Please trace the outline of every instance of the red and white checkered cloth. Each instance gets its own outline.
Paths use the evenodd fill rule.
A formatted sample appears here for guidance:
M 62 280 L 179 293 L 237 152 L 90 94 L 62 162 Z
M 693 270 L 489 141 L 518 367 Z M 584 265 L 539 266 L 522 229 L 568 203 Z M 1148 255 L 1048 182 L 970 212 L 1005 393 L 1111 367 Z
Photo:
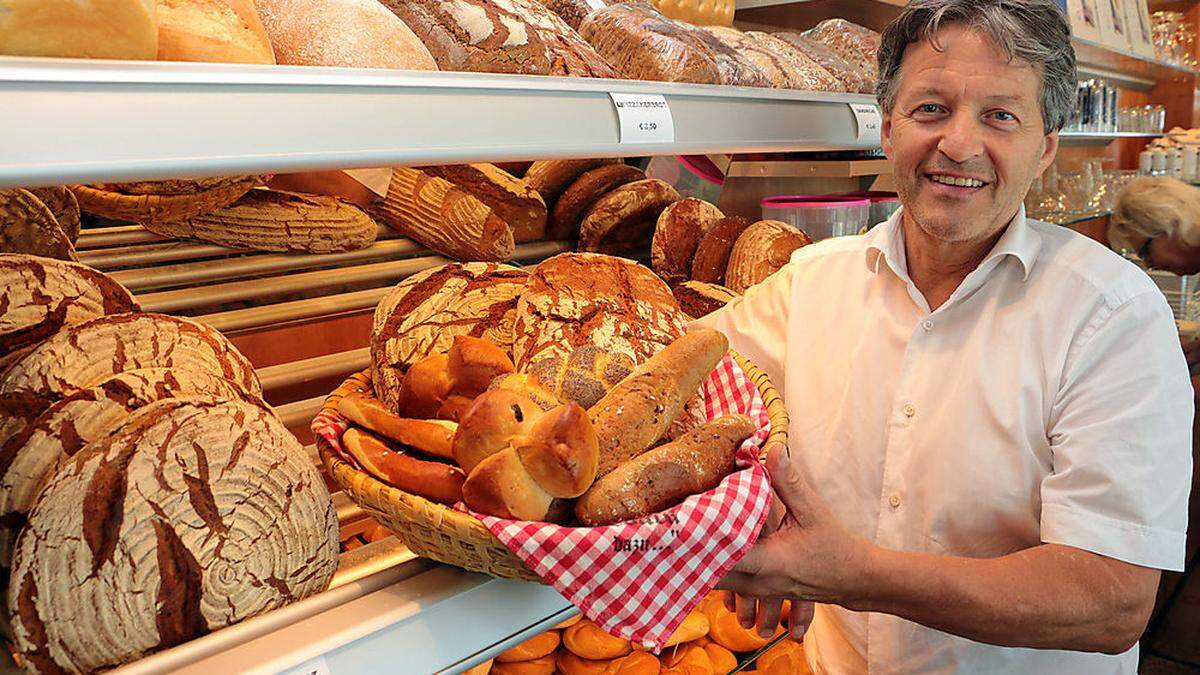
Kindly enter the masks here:
M 517 521 L 475 514 L 500 541 L 549 584 L 580 608 L 584 615 L 610 633 L 658 650 L 693 608 L 744 555 L 756 540 L 772 503 L 768 474 L 757 455 L 771 428 L 765 405 L 755 386 L 728 355 L 703 384 L 708 420 L 728 414 L 745 414 L 758 423 L 758 431 L 737 450 L 739 470 L 724 479 L 715 489 L 688 498 L 681 504 L 641 520 L 591 528 L 573 528 L 543 522 Z M 317 419 L 313 427 L 340 450 L 337 438 L 329 438 L 330 425 L 317 430 Z

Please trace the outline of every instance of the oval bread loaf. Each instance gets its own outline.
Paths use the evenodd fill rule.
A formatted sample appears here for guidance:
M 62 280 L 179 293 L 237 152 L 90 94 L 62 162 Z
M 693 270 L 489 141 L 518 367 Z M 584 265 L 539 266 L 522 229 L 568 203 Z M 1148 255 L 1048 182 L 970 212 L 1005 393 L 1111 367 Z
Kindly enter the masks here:
M 574 181 L 584 173 L 599 166 L 620 163 L 617 159 L 568 159 L 564 160 L 541 160 L 533 162 L 525 173 L 524 181 L 541 195 L 548 207 L 554 205 L 563 191 Z
M 158 48 L 158 61 L 182 61 L 275 64 L 274 54 L 253 0 L 157 0 Z
M 241 402 L 172 399 L 144 407 L 116 433 L 86 448 L 56 474 L 43 493 L 18 544 L 8 597 L 17 648 L 37 672 L 88 672 L 108 668 L 193 639 L 211 631 L 299 600 L 325 589 L 337 566 L 338 534 L 336 512 L 322 478 L 295 439 L 271 413 Z
M 65 185 L 40 188 L 30 188 L 29 191 L 33 194 L 51 211 L 59 225 L 73 245 L 78 238 L 81 230 L 81 215 L 78 202 L 73 193 Z
M 580 219 L 599 198 L 620 186 L 646 178 L 645 173 L 638 168 L 622 164 L 605 164 L 589 170 L 580 175 L 557 197 L 547 230 L 547 239 L 575 239 L 578 235 Z
M 725 285 L 735 293 L 742 294 L 750 287 L 762 281 L 787 264 L 794 251 L 813 242 L 803 231 L 781 221 L 763 220 L 752 224 L 740 235 L 730 251 L 725 278 Z
M 70 240 L 49 208 L 31 192 L 23 189 L 0 190 L 0 253 L 26 254 L 65 260 L 76 260 L 75 251 Z
M 0 6 L 0 55 L 113 59 L 156 59 L 158 34 L 155 18 L 157 0 L 5 0 Z
M 590 207 L 580 223 L 579 250 L 586 251 L 619 253 L 643 246 L 663 210 L 681 198 L 673 186 L 661 180 L 650 178 L 623 185 L 602 196 Z
M 546 232 L 548 214 L 546 204 L 539 193 L 523 181 L 491 164 L 481 163 L 466 165 L 448 165 L 423 167 L 422 171 L 447 180 L 483 202 L 502 220 L 512 228 L 514 241 L 520 243 L 541 239 Z
M 736 216 L 721 219 L 699 242 L 692 263 L 691 274 L 692 280 L 720 284 L 724 283 L 729 256 L 738 238 L 750 225 L 749 220 Z
M 690 279 L 692 263 L 698 244 L 725 215 L 716 207 L 705 201 L 689 196 L 666 207 L 657 220 L 651 244 L 651 261 L 653 269 L 669 283 Z
M 137 311 L 139 307 L 129 291 L 108 276 L 81 264 L 23 255 L 0 255 L 0 305 L 6 309 L 0 313 L 0 354 L 8 355 L 18 350 L 38 344 L 68 326 L 106 315 Z
M 319 3 L 308 0 L 255 0 L 279 65 L 379 68 L 403 70 L 438 70 L 437 65 L 428 50 L 406 24 L 375 0 L 323 0 Z

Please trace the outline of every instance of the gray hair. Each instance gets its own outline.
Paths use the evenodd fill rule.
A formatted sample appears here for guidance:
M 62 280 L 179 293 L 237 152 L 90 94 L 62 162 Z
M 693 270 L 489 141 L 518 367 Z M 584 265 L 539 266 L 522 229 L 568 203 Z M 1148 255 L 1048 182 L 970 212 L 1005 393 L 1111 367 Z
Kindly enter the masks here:
M 986 35 L 1012 60 L 1024 62 L 1038 69 L 1042 77 L 1040 106 L 1046 134 L 1060 130 L 1067 122 L 1076 104 L 1077 80 L 1075 54 L 1070 41 L 1070 28 L 1066 17 L 1053 0 L 912 0 L 884 31 L 878 55 L 880 79 L 876 86 L 877 99 L 883 111 L 892 111 L 897 93 L 901 62 L 907 45 L 928 40 L 934 49 L 942 49 L 936 40 L 936 34 L 942 26 L 958 24 Z

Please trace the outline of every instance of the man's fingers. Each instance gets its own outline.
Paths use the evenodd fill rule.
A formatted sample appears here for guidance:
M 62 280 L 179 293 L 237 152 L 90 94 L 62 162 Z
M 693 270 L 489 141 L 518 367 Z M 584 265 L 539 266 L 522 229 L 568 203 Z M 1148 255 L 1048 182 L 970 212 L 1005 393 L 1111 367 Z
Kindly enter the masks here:
M 783 600 L 774 598 L 763 598 L 758 601 L 758 608 L 755 626 L 759 635 L 764 638 L 768 638 L 775 634 L 781 620 Z
M 792 461 L 786 448 L 779 443 L 768 453 L 767 464 L 775 494 L 781 499 L 789 515 L 802 524 L 809 522 L 812 510 L 811 489 Z
M 750 629 L 754 627 L 757 614 L 757 601 L 753 598 L 738 594 L 736 597 L 736 612 L 738 621 L 740 626 L 746 629 Z
M 723 602 L 726 609 L 731 613 L 736 612 L 736 594 L 732 591 L 723 591 Z
M 812 621 L 813 617 L 814 605 L 810 602 L 797 599 L 793 599 L 791 603 L 789 622 L 789 626 L 792 638 L 797 639 L 802 638 Z

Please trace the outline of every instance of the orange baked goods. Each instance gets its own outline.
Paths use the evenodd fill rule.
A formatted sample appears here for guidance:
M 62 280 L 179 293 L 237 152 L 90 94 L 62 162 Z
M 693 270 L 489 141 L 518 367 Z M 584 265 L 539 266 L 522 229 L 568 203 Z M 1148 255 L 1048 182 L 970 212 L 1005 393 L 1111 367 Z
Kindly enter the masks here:
M 671 647 L 675 645 L 691 642 L 707 635 L 709 631 L 709 620 L 701 610 L 697 608 L 690 613 L 664 644 L 664 647 Z
M 658 658 L 648 653 L 638 651 L 621 658 L 613 660 L 604 671 L 604 675 L 659 675 L 663 667 Z
M 497 661 L 492 665 L 491 675 L 552 675 L 555 671 L 555 659 L 553 655 L 548 655 L 537 659 L 518 662 L 501 662 Z
M 719 594 L 712 594 L 701 604 L 710 623 L 709 638 L 718 644 L 734 652 L 747 652 L 754 651 L 766 645 L 771 639 L 759 636 L 756 630 L 742 628 L 738 622 L 736 614 L 726 609 Z M 775 634 L 776 636 L 785 629 L 781 625 Z
M 613 659 L 629 654 L 632 650 L 631 644 L 628 640 L 610 635 L 590 620 L 582 620 L 564 631 L 563 638 L 563 646 L 578 656 L 592 660 Z
M 662 675 L 714 675 L 714 670 L 712 664 L 703 648 L 692 645 L 685 645 L 676 650 L 667 650 L 659 657 L 663 667 L 661 671 Z
M 551 630 L 537 635 L 522 643 L 503 652 L 495 657 L 495 661 L 505 663 L 535 660 L 553 654 L 560 644 L 560 636 L 557 631 Z
M 582 614 L 578 614 L 573 617 L 564 621 L 557 625 L 553 627 L 556 630 L 560 630 L 568 628 L 574 625 L 583 619 Z
M 729 650 L 716 643 L 705 641 L 708 643 L 701 645 L 698 640 L 697 643 L 704 650 L 712 665 L 715 673 L 722 674 L 727 673 L 734 669 L 737 665 L 737 657 Z
M 612 660 L 597 660 L 585 659 L 566 649 L 562 649 L 556 655 L 557 671 L 563 675 L 605 675 Z
M 760 656 L 757 663 L 757 670 L 764 675 L 799 675 L 811 673 L 803 647 L 800 643 L 789 639 L 781 642 Z

